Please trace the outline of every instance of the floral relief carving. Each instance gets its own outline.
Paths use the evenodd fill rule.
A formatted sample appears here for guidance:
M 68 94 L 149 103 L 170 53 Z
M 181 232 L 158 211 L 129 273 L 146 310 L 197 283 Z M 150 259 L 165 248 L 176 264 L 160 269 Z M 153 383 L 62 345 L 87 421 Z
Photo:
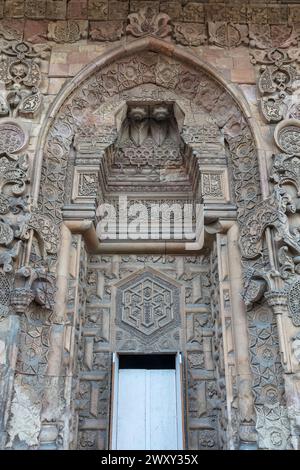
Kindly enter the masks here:
M 250 356 L 252 372 L 254 377 L 253 386 L 253 390 L 255 398 L 255 407 L 257 415 L 256 427 L 258 434 L 258 442 L 259 448 L 267 448 L 274 449 L 291 448 L 290 433 L 289 423 L 284 405 L 284 387 L 282 373 L 282 369 L 279 352 L 278 335 L 275 321 L 271 311 L 265 306 L 258 306 L 249 313 Z
M 72 43 L 87 37 L 87 27 L 88 25 L 86 21 L 80 21 L 71 20 L 67 21 L 60 21 L 49 23 L 48 28 L 48 36 L 47 34 L 48 39 L 60 43 Z
M 300 284 L 300 280 L 296 279 L 291 285 L 289 288 L 288 295 L 288 306 L 292 320 L 293 324 L 298 327 L 300 326 L 300 319 L 299 304 Z
M 136 13 L 133 13 L 128 16 L 129 23 L 126 29 L 127 33 L 131 33 L 135 37 L 142 37 L 150 34 L 162 38 L 164 38 L 169 35 L 171 31 L 171 27 L 169 24 L 170 18 L 167 14 L 161 13 L 157 13 L 154 8 L 148 7 L 144 7 Z
M 284 48 L 287 48 L 291 46 L 297 46 L 298 42 L 299 32 L 293 25 L 285 24 L 272 25 L 266 24 L 249 24 L 249 35 L 250 41 L 249 43 L 251 47 L 255 47 L 259 49 Z
M 300 241 L 296 234 L 291 233 L 288 220 L 287 213 L 294 213 L 296 209 L 291 199 L 286 190 L 279 186 L 275 187 L 272 195 L 258 206 L 253 214 L 246 218 L 244 228 L 242 226 L 240 242 L 242 253 L 245 258 L 256 258 L 261 252 L 263 240 L 263 233 L 267 227 L 273 227 L 276 232 L 276 239 L 281 240 L 298 253 L 300 255 Z
M 173 35 L 176 41 L 181 44 L 189 46 L 198 46 L 206 43 L 208 38 L 206 27 L 206 25 L 198 23 L 183 23 L 179 22 L 174 24 L 174 30 Z
M 28 140 L 28 135 L 24 130 L 16 121 L 10 120 L 9 121 L 5 120 L 5 121 L 0 122 L 0 154 L 6 154 L 10 155 L 18 152 L 23 149 L 26 145 Z
M 24 24 L 22 20 L 18 22 L 19 21 L 15 21 L 4 19 L 0 21 L 0 36 L 4 39 L 10 41 L 21 41 L 23 37 L 23 32 Z
M 243 43 L 248 44 L 249 41 L 248 36 L 248 26 L 229 23 L 214 22 L 212 23 L 208 23 L 209 33 L 209 42 L 217 45 L 221 47 L 234 47 L 238 46 Z
M 299 196 L 300 192 L 300 157 L 292 155 L 283 153 L 278 153 L 273 156 L 273 165 L 272 169 L 271 178 L 275 183 L 282 184 L 289 182 L 293 184 L 296 188 Z
M 207 101 L 207 107 L 215 103 L 216 110 L 224 96 L 220 90 L 216 95 L 214 91 L 217 86 L 213 80 L 204 73 L 191 72 L 187 67 L 173 59 L 166 58 L 154 53 L 145 53 L 126 59 L 122 59 L 98 72 L 91 78 L 83 84 L 82 88 L 73 95 L 65 105 L 50 131 L 47 146 L 46 157 L 42 172 L 42 181 L 39 204 L 42 211 L 54 221 L 60 219 L 59 208 L 63 201 L 64 188 L 63 183 L 66 173 L 66 162 L 72 134 L 81 124 L 80 117 L 84 109 L 90 106 L 97 106 L 108 98 L 124 90 L 146 83 L 152 83 L 169 88 L 189 99 L 198 98 L 203 102 L 202 96 L 204 91 L 212 99 Z M 259 198 L 256 184 L 258 171 L 255 156 L 253 140 L 235 105 L 231 102 L 224 104 L 226 111 L 222 116 L 224 122 L 220 124 L 221 128 L 226 121 L 225 134 L 233 160 L 235 185 L 239 214 L 241 221 Z M 234 132 L 230 131 L 236 121 L 240 122 Z M 245 164 L 240 165 L 241 158 Z
M 18 42 L 9 43 L 1 49 L 0 72 L 0 80 L 4 82 L 9 91 L 6 96 L 6 106 L 14 115 L 19 114 L 28 117 L 32 117 L 40 109 L 42 98 L 39 88 L 42 78 L 40 67 L 40 60 L 46 58 L 48 54 L 48 46 L 32 46 L 26 42 L 22 41 Z
M 293 119 L 285 120 L 278 125 L 277 126 L 274 133 L 274 138 L 277 145 L 281 150 L 287 154 L 291 155 L 300 156 L 300 121 Z
M 296 50 L 285 51 L 284 49 L 274 48 L 264 51 L 258 50 L 251 52 L 252 60 L 252 64 L 260 64 L 258 83 L 259 90 L 262 96 L 261 103 L 262 112 L 265 118 L 269 122 L 278 122 L 283 118 L 286 111 L 285 99 L 287 94 L 291 94 L 294 90 L 297 77 L 297 73 L 296 64 L 299 60 Z
M 34 301 L 38 304 L 51 311 L 54 305 L 54 296 L 56 291 L 54 275 L 50 273 L 43 267 L 32 268 L 28 266 L 24 266 L 18 270 L 15 275 L 15 284 L 11 294 L 11 304 L 15 312 L 20 314 L 27 313 L 27 310 L 30 304 Z

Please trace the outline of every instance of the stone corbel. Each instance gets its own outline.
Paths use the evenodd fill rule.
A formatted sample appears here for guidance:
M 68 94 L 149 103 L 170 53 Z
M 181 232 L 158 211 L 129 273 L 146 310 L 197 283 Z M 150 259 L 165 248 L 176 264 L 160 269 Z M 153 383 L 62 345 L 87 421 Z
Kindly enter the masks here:
M 15 279 L 15 285 L 11 295 L 11 304 L 15 312 L 19 314 L 27 314 L 30 304 L 34 301 L 48 310 L 53 310 L 54 304 L 54 298 L 56 290 L 55 285 L 55 279 L 53 275 L 49 273 L 43 268 L 33 268 L 28 266 L 24 266 L 16 272 Z

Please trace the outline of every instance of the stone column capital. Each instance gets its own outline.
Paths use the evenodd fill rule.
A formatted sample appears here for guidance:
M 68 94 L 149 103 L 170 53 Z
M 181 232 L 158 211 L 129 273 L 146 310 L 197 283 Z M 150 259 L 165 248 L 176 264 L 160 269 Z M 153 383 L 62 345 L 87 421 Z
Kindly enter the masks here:
M 283 290 L 273 290 L 265 293 L 264 296 L 266 298 L 268 305 L 272 308 L 273 312 L 275 315 L 282 314 L 287 311 L 287 292 Z

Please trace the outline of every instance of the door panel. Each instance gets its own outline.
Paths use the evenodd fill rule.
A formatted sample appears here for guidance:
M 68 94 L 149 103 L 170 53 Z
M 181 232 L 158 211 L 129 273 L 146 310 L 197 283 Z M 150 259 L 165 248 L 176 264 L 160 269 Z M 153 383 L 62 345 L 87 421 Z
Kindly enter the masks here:
M 146 384 L 146 377 L 145 370 L 126 369 L 119 369 L 117 416 L 117 449 L 124 450 L 144 450 L 146 445 L 146 435 L 145 431 L 146 419 L 146 396 L 145 392 Z
M 170 450 L 178 448 L 178 431 L 177 414 L 176 391 L 176 381 L 175 370 L 120 369 L 119 374 L 116 431 L 116 448 L 122 450 Z
M 151 370 L 147 371 L 150 378 L 150 412 L 149 421 L 150 449 L 157 450 L 177 449 L 177 423 L 176 394 L 175 370 Z

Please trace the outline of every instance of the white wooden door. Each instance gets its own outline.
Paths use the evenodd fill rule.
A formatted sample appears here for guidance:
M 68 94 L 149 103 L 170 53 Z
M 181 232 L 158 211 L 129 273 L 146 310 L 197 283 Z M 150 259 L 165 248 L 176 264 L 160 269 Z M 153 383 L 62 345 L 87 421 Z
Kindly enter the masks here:
M 117 395 L 115 410 L 116 414 L 114 422 L 116 427 L 115 431 L 114 448 L 121 450 L 174 450 L 182 448 L 179 421 L 181 424 L 180 408 L 178 404 L 178 389 L 176 381 L 176 369 L 159 370 L 155 369 L 120 369 L 118 374 Z

